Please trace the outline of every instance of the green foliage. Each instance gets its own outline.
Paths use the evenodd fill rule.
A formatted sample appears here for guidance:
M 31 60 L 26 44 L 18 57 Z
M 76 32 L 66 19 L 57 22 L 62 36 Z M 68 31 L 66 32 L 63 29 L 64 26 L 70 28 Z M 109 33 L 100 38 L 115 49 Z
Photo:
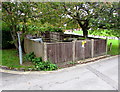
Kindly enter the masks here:
M 31 26 L 29 26 L 28 29 L 28 33 L 32 34 L 36 34 L 38 31 L 43 32 L 47 31 L 54 32 L 63 32 L 63 29 L 61 28 L 49 26 L 42 27 L 38 27 L 33 25 Z
M 54 64 L 49 61 L 50 60 L 44 61 L 43 62 L 42 57 L 35 57 L 34 53 L 32 52 L 28 54 L 25 54 L 27 55 L 23 58 L 25 58 L 25 60 L 33 62 L 35 65 L 34 66 L 34 70 L 39 70 L 50 71 L 58 69 L 58 67 Z
M 37 63 L 42 62 L 42 58 L 40 57 L 34 57 L 36 58 L 32 58 L 32 62 L 36 64 Z
M 76 39 L 80 40 L 85 40 L 87 38 L 83 37 L 80 37 Z
M 116 37 L 120 37 L 120 30 L 114 30 L 108 29 L 110 30 L 106 29 L 99 29 L 95 30 L 89 30 L 89 35 L 96 35 L 103 36 Z M 83 35 L 82 31 L 74 31 L 74 33 L 77 33 Z
M 53 27 L 43 27 L 39 28 L 39 31 L 45 32 L 45 31 L 58 32 L 62 32 L 62 29 L 61 28 Z
M 6 22 L 6 24 L 10 27 L 13 32 L 22 31 L 24 34 L 24 32 L 33 31 L 45 31 L 48 29 L 50 30 L 48 31 L 53 31 L 58 32 L 62 30 L 58 29 L 60 27 L 68 29 L 77 28 L 79 26 L 85 31 L 89 29 L 90 28 L 100 28 L 115 29 L 119 29 L 119 21 L 120 19 L 118 15 L 120 15 L 119 13 L 120 13 L 119 5 L 120 3 L 114 3 L 94 2 L 43 2 L 45 3 L 37 2 L 38 3 L 32 2 L 3 2 L 2 8 L 2 12 L 3 16 L 2 20 Z M 59 27 L 57 29 L 55 28 L 44 28 L 49 26 Z M 116 36 L 117 35 L 119 31 L 113 31 L 116 32 Z M 67 25 L 65 28 L 64 24 L 68 24 Z M 43 28 L 39 28 L 42 27 L 44 27 Z M 99 8 L 96 8 L 97 7 Z
M 120 37 L 120 31 L 118 30 L 110 30 L 104 29 L 101 29 L 97 30 L 92 30 L 88 32 L 92 35 L 94 35 L 105 36 L 116 37 Z
M 10 31 L 11 30 L 10 27 L 5 23 L 7 22 L 5 22 L 1 20 L 2 24 L 2 31 Z
M 43 61 L 35 64 L 35 70 L 39 70 L 50 71 L 58 69 L 58 67 L 56 65 L 51 63 L 51 62 L 47 60 L 48 61 Z
M 61 28 L 57 28 L 53 27 L 55 28 L 49 27 L 48 26 L 48 31 L 55 32 L 62 32 L 62 29 Z
M 35 56 L 34 52 L 30 52 L 30 53 L 25 55 L 24 58 L 26 61 L 32 61 L 35 57 Z
M 19 60 L 18 53 L 16 49 L 3 49 L 5 50 L 0 50 L 0 56 L 3 56 L 1 57 L 2 59 L 0 61 L 1 65 L 13 68 L 33 68 L 33 64 L 30 62 L 31 63 L 27 62 L 24 62 L 23 65 L 20 65 Z
M 2 31 L 2 48 L 4 49 L 13 48 L 15 46 L 9 42 L 13 41 L 12 40 L 12 38 L 10 34 L 10 31 L 4 31 L 6 30 Z
M 76 62 L 72 61 L 70 62 L 68 63 L 70 64 L 76 64 Z
M 33 16 L 34 13 L 35 15 L 35 11 L 33 11 L 33 7 L 34 9 L 36 5 L 35 3 L 27 2 L 2 2 L 2 21 L 4 21 L 10 29 L 9 31 L 11 31 L 11 36 L 12 34 L 13 41 L 16 47 L 17 49 L 18 47 L 18 45 L 17 41 L 18 37 L 17 36 L 17 32 L 20 31 L 22 32 L 22 37 L 20 38 L 24 37 L 24 33 L 29 30 L 27 29 L 28 25 L 32 25 L 31 21 L 32 21 L 35 19 L 31 16 Z M 21 38 L 21 42 L 23 41 Z
M 109 50 L 110 45 L 111 42 L 112 44 L 112 46 L 111 51 L 108 51 L 108 54 L 111 55 L 120 55 L 119 47 L 120 49 L 119 44 L 120 46 L 119 41 L 120 40 L 109 39 L 107 42 L 108 48 Z
M 11 34 L 10 33 L 10 29 L 5 22 L 2 21 L 2 30 L 1 29 L 0 31 L 2 31 L 1 34 L 2 32 L 2 48 L 4 49 L 13 48 L 15 46 L 9 42 L 13 41 L 12 40 Z

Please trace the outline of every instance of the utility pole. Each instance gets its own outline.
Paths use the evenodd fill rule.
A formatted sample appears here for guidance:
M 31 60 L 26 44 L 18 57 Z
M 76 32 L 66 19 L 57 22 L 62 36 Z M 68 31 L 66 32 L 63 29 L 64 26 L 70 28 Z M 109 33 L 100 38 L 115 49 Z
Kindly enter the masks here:
M 18 37 L 19 49 L 19 53 L 20 65 L 22 65 L 22 51 L 20 39 L 20 32 L 17 32 Z

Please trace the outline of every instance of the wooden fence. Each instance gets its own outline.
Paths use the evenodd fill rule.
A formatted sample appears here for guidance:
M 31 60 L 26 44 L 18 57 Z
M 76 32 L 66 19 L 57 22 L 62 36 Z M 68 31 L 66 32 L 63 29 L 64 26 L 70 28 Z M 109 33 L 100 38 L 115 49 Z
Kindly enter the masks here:
M 34 52 L 37 57 L 42 57 L 44 61 L 45 60 L 49 60 L 48 59 L 54 63 L 61 63 L 71 61 L 76 61 L 88 58 L 97 57 L 95 56 L 105 55 L 107 50 L 106 50 L 107 41 L 103 39 L 99 39 L 85 40 L 79 40 L 71 42 L 65 42 L 49 43 L 41 43 L 37 42 L 27 39 L 26 38 L 24 42 L 25 52 L 27 53 Z

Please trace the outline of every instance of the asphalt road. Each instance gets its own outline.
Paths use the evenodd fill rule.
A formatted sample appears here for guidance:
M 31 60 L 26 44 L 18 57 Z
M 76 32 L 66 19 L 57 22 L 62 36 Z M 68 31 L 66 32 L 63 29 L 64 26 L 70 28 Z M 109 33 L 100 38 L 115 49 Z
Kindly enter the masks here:
M 118 90 L 118 57 L 113 57 L 113 58 L 101 60 L 96 62 L 87 64 L 79 65 L 72 67 L 68 68 L 58 71 L 50 73 L 47 73 L 31 72 L 27 74 L 16 74 L 6 73 L 2 73 L 2 80 L 1 90 Z

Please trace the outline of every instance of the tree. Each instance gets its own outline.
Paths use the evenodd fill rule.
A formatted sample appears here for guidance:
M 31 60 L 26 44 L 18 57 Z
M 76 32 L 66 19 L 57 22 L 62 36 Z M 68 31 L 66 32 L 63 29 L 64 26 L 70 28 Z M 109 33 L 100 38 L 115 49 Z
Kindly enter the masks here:
M 91 28 L 103 28 L 101 29 L 105 28 L 108 29 L 112 28 L 115 29 L 119 29 L 120 25 L 119 27 L 119 19 L 120 19 L 118 15 L 119 15 L 118 12 L 119 11 L 118 8 L 120 9 L 118 6 L 119 6 L 118 3 L 114 3 L 98 2 L 83 2 L 77 3 L 79 2 L 75 3 L 71 2 L 72 3 L 63 3 L 64 11 L 65 9 L 65 14 L 70 15 L 68 16 L 72 17 L 72 19 L 76 21 L 82 29 L 83 31 L 83 36 L 86 37 L 88 36 L 88 30 Z M 116 15 L 113 14 L 117 13 L 116 14 Z M 116 30 L 115 32 L 117 32 Z
M 102 30 L 107 29 L 108 29 L 108 35 L 112 35 L 111 34 L 117 37 L 120 37 L 120 30 L 119 32 L 120 26 L 120 21 L 119 23 L 120 19 L 120 13 L 119 15 L 120 11 L 120 1 L 119 3 L 117 2 L 108 2 L 110 3 L 105 3 L 101 5 L 102 8 L 98 11 L 100 16 L 93 21 L 93 25 L 97 27 L 95 28 L 104 29 Z
M 25 2 L 3 2 L 2 5 L 2 21 L 5 22 L 10 29 L 10 32 L 13 39 L 13 41 L 15 41 L 14 43 L 16 47 L 17 48 L 18 48 L 18 44 L 16 38 L 17 40 L 17 32 L 20 31 L 24 34 L 26 30 L 27 32 L 27 26 L 28 28 L 27 24 L 32 17 L 31 17 L 34 12 L 34 10 L 33 10 L 36 5 L 35 3 Z
M 64 27 L 64 24 L 67 24 L 67 28 L 77 28 L 79 24 L 80 29 L 81 28 L 82 28 L 84 37 L 87 37 L 88 35 L 88 30 L 91 28 L 114 28 L 114 30 L 117 26 L 119 30 L 119 19 L 120 19 L 118 15 L 119 11 L 118 9 L 119 7 L 118 3 L 112 3 L 94 2 L 76 2 L 78 3 L 72 2 L 68 3 L 62 2 L 42 2 L 44 3 L 39 2 L 33 3 L 35 2 L 3 2 L 2 5 L 2 13 L 3 17 L 2 19 L 5 23 L 6 21 L 7 26 L 9 26 L 11 30 L 11 34 L 14 41 L 17 39 L 17 34 L 16 36 L 17 31 L 22 31 L 23 34 L 27 32 L 31 29 L 31 31 L 35 30 L 39 30 L 39 27 L 52 26 L 60 27 Z M 16 41 L 15 46 L 18 48 L 17 42 Z M 117 15 L 113 15 L 116 13 L 117 13 Z M 118 33 L 117 31 L 114 32 Z
M 76 3 L 70 2 L 72 3 L 67 3 L 63 4 L 64 9 L 66 14 L 70 16 L 71 18 L 72 16 L 72 19 L 76 21 L 82 29 L 83 31 L 83 36 L 86 37 L 88 36 L 88 29 L 90 29 L 90 22 L 91 18 L 92 18 L 96 17 L 97 11 L 96 13 L 96 8 L 94 7 L 97 7 L 97 4 L 95 3 L 86 2 L 82 3 L 84 2 Z
M 120 29 L 119 31 L 120 27 L 120 21 L 119 23 L 120 19 L 120 1 L 119 3 L 117 2 L 110 2 L 112 3 L 108 3 L 105 7 L 103 12 L 104 14 L 104 20 L 102 17 L 102 23 L 100 22 L 98 22 L 102 24 L 101 28 L 103 28 L 111 30 L 111 32 L 110 30 L 111 34 L 117 37 L 120 37 Z

